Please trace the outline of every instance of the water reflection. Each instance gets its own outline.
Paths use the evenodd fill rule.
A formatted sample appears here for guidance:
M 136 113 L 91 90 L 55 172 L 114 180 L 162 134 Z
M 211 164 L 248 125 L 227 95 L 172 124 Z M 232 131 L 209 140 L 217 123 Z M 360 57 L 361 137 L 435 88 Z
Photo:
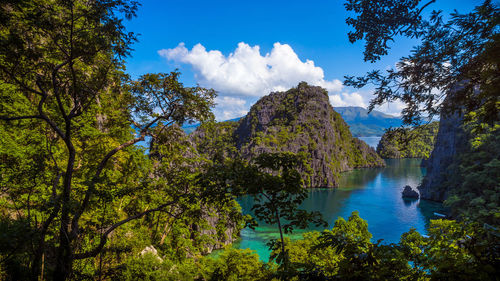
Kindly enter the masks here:
M 304 202 L 300 208 L 312 211 L 319 211 L 323 214 L 323 218 L 329 223 L 329 228 L 333 226 L 334 221 L 340 216 L 346 218 L 354 211 L 359 211 L 361 217 L 368 221 L 369 229 L 373 236 L 373 240 L 383 239 L 387 243 L 398 242 L 401 234 L 413 227 L 422 233 L 424 233 L 430 219 L 434 218 L 433 213 L 442 209 L 441 204 L 422 200 L 409 201 L 401 199 L 401 191 L 405 185 L 416 186 L 422 178 L 425 171 L 421 168 L 419 159 L 393 159 L 385 161 L 388 165 L 384 168 L 373 168 L 350 171 L 342 174 L 339 183 L 339 189 L 321 189 L 311 190 L 309 197 Z M 268 258 L 269 253 L 265 244 L 271 239 L 278 237 L 278 229 L 273 226 L 263 225 L 255 230 L 245 229 L 242 233 L 241 241 L 234 247 L 243 248 L 250 248 L 256 250 L 264 261 Z M 238 200 L 244 212 L 249 214 L 254 199 L 247 196 Z M 300 236 L 303 231 L 295 231 L 292 239 Z M 319 230 L 312 227 L 308 230 Z
M 405 205 L 405 206 L 409 207 L 413 205 L 414 204 L 418 204 L 416 203 L 420 200 L 413 198 L 402 198 L 403 202 Z

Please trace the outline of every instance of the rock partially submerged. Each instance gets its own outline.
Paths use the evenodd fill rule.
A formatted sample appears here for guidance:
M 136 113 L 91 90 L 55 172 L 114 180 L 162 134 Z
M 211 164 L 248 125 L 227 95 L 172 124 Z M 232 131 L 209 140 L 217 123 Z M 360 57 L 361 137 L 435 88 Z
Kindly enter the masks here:
M 404 188 L 403 192 L 402 190 L 402 196 L 403 198 L 407 198 L 418 199 L 419 197 L 419 193 L 412 188 L 411 186 L 407 185 Z

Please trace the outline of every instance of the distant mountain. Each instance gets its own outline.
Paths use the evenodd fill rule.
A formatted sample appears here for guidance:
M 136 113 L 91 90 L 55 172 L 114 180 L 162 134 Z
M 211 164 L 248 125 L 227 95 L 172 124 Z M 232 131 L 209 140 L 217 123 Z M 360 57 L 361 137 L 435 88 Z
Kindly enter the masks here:
M 400 118 L 374 110 L 368 114 L 368 110 L 362 107 L 348 106 L 350 107 L 334 107 L 334 110 L 338 112 L 350 127 L 351 134 L 356 137 L 382 136 L 387 128 L 400 126 L 402 122 Z

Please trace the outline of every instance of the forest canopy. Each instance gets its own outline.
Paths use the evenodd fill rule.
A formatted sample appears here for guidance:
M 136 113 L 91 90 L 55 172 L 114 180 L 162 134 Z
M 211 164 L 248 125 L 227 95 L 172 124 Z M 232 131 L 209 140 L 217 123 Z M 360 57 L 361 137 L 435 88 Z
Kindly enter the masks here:
M 351 41 L 366 40 L 365 60 L 374 61 L 387 53 L 389 42 L 399 35 L 421 39 L 421 44 L 393 70 L 369 72 L 365 77 L 346 77 L 346 84 L 360 88 L 372 82 L 377 88 L 371 107 L 387 101 L 402 100 L 406 105 L 403 115 L 405 123 L 418 124 L 421 114 L 433 115 L 441 112 L 463 110 L 470 147 L 451 168 L 460 175 L 453 184 L 457 186 L 447 203 L 460 221 L 440 220 L 431 222 L 428 237 L 410 229 L 396 245 L 372 241 L 367 223 L 355 211 L 348 220 L 338 219 L 330 230 L 304 234 L 303 239 L 292 241 L 284 235 L 298 228 L 325 224 L 319 213 L 299 209 L 307 195 L 297 168 L 304 164 L 304 155 L 287 152 L 264 153 L 249 162 L 226 152 L 227 136 L 212 128 L 213 139 L 199 141 L 209 152 L 198 149 L 179 127 L 186 122 L 203 122 L 209 132 L 212 125 L 216 91 L 198 86 L 189 87 L 180 82 L 180 72 L 145 73 L 133 80 L 125 71 L 125 62 L 137 37 L 126 29 L 124 21 L 136 16 L 140 3 L 129 0 L 7 0 L 0 3 L 0 187 L 0 278 L 8 280 L 89 280 L 269 280 L 394 279 L 434 279 L 481 280 L 498 276 L 500 247 L 498 243 L 498 195 L 499 188 L 498 135 L 499 105 L 498 6 L 488 0 L 469 14 L 454 13 L 447 22 L 439 11 L 424 19 L 421 12 L 434 2 L 348 0 L 344 7 L 358 16 L 346 20 L 356 30 L 348 35 Z M 234 243 L 243 227 L 256 225 L 255 220 L 243 214 L 235 198 L 242 195 L 255 195 L 254 210 L 257 218 L 279 226 L 280 240 L 269 240 L 271 262 L 262 262 L 255 253 L 247 250 L 224 249 L 217 258 L 206 255 Z

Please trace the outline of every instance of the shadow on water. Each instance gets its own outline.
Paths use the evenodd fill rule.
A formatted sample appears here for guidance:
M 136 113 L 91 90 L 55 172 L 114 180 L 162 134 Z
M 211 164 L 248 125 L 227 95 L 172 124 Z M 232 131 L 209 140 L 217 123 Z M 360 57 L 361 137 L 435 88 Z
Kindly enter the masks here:
M 387 165 L 385 168 L 374 168 L 354 170 L 342 174 L 339 183 L 339 189 L 317 189 L 311 190 L 309 196 L 301 205 L 302 209 L 321 212 L 331 228 L 338 217 L 348 218 L 353 211 L 358 211 L 363 219 L 367 220 L 374 241 L 381 239 L 388 243 L 398 242 L 401 234 L 415 227 L 420 233 L 425 233 L 430 219 L 435 219 L 434 212 L 442 210 L 442 204 L 424 200 L 406 201 L 401 196 L 402 189 L 406 185 L 416 187 L 420 182 L 425 172 L 420 166 L 420 159 L 391 159 L 386 161 Z M 275 226 L 261 225 L 255 230 L 247 229 L 242 230 L 241 240 L 233 246 L 239 248 L 249 248 L 257 251 L 263 261 L 267 261 L 270 254 L 266 244 L 270 239 L 278 239 L 278 230 Z M 253 197 L 246 196 L 238 199 L 244 213 L 251 214 L 251 209 L 253 202 Z M 303 232 L 322 229 L 312 227 L 306 230 L 297 230 L 290 236 L 292 239 L 299 238 Z
M 433 213 L 447 214 L 448 210 L 444 207 L 442 203 L 437 202 L 428 200 L 424 200 L 420 199 L 418 203 L 417 207 L 422 215 L 425 219 L 425 224 L 426 228 L 428 227 L 431 219 L 439 219 L 441 218 L 437 216 Z

